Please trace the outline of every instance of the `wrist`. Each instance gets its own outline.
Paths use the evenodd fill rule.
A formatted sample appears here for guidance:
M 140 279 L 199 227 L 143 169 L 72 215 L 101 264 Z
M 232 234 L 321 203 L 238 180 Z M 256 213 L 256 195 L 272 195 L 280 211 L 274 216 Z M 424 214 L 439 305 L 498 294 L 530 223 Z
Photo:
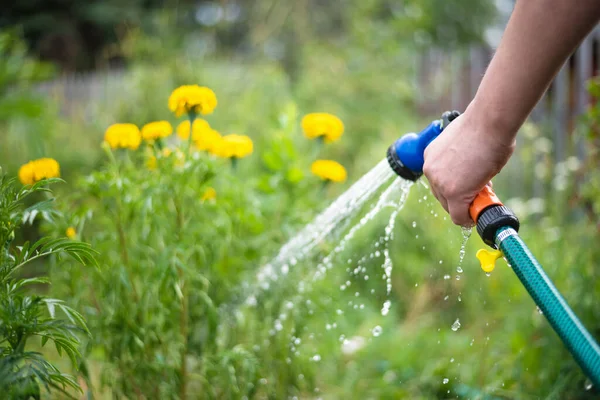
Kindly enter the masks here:
M 494 147 L 504 151 L 508 150 L 512 153 L 515 145 L 516 135 L 523 121 L 515 121 L 509 113 L 503 112 L 496 107 L 491 107 L 487 106 L 486 102 L 481 100 L 476 97 L 468 106 L 464 114 L 467 124 L 473 128 L 470 130 L 480 136 L 480 139 L 487 141 Z

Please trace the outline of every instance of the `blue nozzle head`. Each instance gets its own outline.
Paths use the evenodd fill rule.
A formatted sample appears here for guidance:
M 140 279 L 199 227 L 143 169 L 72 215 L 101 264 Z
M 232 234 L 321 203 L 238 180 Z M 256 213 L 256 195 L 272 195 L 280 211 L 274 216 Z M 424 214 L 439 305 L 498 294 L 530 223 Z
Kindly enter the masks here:
M 387 159 L 393 171 L 405 179 L 415 181 L 422 175 L 424 160 L 424 152 L 426 148 L 442 131 L 446 126 L 460 114 L 457 110 L 443 113 L 441 120 L 435 120 L 426 128 L 418 134 L 412 133 L 407 134 L 401 137 L 388 148 L 387 155 Z

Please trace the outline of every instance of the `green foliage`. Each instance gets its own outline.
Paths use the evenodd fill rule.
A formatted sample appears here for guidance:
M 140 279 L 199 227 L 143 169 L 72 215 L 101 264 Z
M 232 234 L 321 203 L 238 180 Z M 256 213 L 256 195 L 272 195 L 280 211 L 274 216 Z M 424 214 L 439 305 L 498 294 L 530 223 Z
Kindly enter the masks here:
M 0 124 L 6 123 L 7 119 L 22 117 L 34 118 L 41 114 L 43 102 L 31 92 L 31 86 L 35 83 L 50 77 L 53 71 L 49 64 L 42 63 L 29 56 L 27 46 L 14 31 L 0 31 Z
M 79 335 L 90 335 L 82 315 L 60 300 L 34 294 L 33 285 L 42 285 L 51 283 L 48 279 L 43 277 L 26 278 L 22 270 L 26 265 L 39 259 L 68 255 L 83 264 L 94 264 L 94 253 L 87 244 L 64 239 L 54 239 L 50 237 L 44 237 L 32 244 L 27 242 L 21 246 L 14 246 L 15 233 L 23 223 L 33 222 L 37 215 L 48 216 L 48 201 L 38 202 L 27 208 L 23 207 L 23 202 L 33 194 L 43 192 L 50 193 L 46 185 L 56 182 L 57 179 L 41 181 L 32 186 L 28 186 L 17 189 L 13 181 L 0 176 L 0 379 L 0 392 L 12 399 L 40 398 L 42 391 L 56 390 L 68 394 L 69 388 L 80 390 L 78 384 L 74 378 L 61 372 L 40 353 L 29 350 L 32 340 L 39 339 L 42 347 L 51 341 L 59 356 L 64 352 L 69 358 L 74 366 L 78 366 L 80 354 L 79 347 L 81 341 Z

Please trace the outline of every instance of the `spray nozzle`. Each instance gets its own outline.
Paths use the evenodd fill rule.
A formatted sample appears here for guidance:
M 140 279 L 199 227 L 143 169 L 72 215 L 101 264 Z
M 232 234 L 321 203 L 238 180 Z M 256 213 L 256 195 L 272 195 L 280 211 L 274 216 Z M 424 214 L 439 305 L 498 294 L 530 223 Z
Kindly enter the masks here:
M 392 169 L 400 176 L 408 180 L 415 181 L 422 175 L 424 160 L 423 155 L 426 148 L 443 130 L 450 122 L 461 114 L 457 111 L 449 111 L 442 114 L 442 119 L 433 121 L 431 124 L 419 133 L 410 133 L 406 134 L 400 138 L 389 147 L 387 153 L 387 159 Z

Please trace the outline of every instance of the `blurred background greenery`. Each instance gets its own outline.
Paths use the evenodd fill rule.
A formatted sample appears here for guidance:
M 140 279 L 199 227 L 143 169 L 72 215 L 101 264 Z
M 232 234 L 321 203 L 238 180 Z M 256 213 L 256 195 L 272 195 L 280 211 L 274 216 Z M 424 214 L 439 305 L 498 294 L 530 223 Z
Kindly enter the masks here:
M 301 262 L 298 271 L 262 294 L 256 307 L 240 306 L 260 267 L 269 261 L 290 237 L 382 158 L 391 142 L 404 133 L 419 130 L 444 111 L 426 100 L 455 76 L 427 76 L 428 93 L 423 93 L 423 55 L 435 50 L 465 57 L 474 46 L 491 46 L 495 30 L 501 29 L 512 2 L 469 0 L 376 0 L 132 1 L 35 1 L 15 2 L 0 16 L 0 163 L 4 172 L 14 177 L 20 165 L 39 156 L 56 158 L 67 183 L 54 187 L 65 220 L 49 228 L 37 224 L 23 234 L 33 238 L 45 230 L 60 236 L 71 225 L 100 252 L 100 271 L 75 267 L 50 271 L 54 284 L 48 293 L 64 296 L 87 318 L 92 333 L 79 376 L 87 395 L 97 398 L 353 398 L 590 399 L 598 397 L 509 268 L 502 264 L 487 278 L 473 255 L 483 244 L 475 234 L 469 240 L 460 281 L 456 272 L 462 237 L 423 185 L 413 185 L 407 203 L 398 216 L 390 249 L 394 264 L 391 295 L 385 296 L 385 281 L 359 279 L 346 270 L 346 261 L 372 254 L 388 220 L 390 209 L 365 226 L 334 261 L 332 271 L 306 293 L 298 292 L 318 263 L 319 257 Z M 596 300 L 600 291 L 600 172 L 597 167 L 600 113 L 596 102 L 589 102 L 586 114 L 574 119 L 568 138 L 586 140 L 586 158 L 554 157 L 551 124 L 532 120 L 524 127 L 516 155 L 497 180 L 498 193 L 522 220 L 522 236 L 595 338 L 600 338 L 600 313 Z M 106 127 L 119 121 L 141 125 L 161 118 L 177 124 L 167 109 L 167 97 L 176 86 L 193 83 L 209 86 L 216 92 L 220 107 L 207 119 L 222 132 L 248 134 L 254 141 L 255 153 L 234 171 L 209 161 L 190 172 L 186 201 L 198 200 L 209 183 L 218 192 L 215 208 L 189 213 L 188 239 L 169 244 L 178 228 L 167 223 L 172 213 L 166 188 L 186 183 L 170 166 L 155 183 L 146 171 L 127 171 L 130 182 L 117 189 L 100 145 Z M 203 249 L 189 256 L 185 279 L 203 296 L 189 297 L 189 332 L 175 330 L 183 304 L 152 269 L 170 255 L 179 259 L 184 248 Z M 346 130 L 341 141 L 319 149 L 301 137 L 300 117 L 316 110 L 332 113 L 343 119 Z M 318 156 L 335 159 L 349 170 L 346 184 L 324 188 L 310 173 L 310 163 Z M 113 232 L 114 203 L 124 199 L 125 230 L 135 259 L 129 269 L 123 267 Z M 182 370 L 175 355 L 188 345 L 189 375 L 187 393 L 181 392 Z M 145 309 L 127 288 L 136 287 L 155 296 L 153 306 Z M 271 332 L 290 302 L 295 305 L 280 334 Z M 154 222 L 146 220 L 149 197 L 160 210 Z M 383 261 L 377 255 L 362 266 L 376 272 Z M 392 303 L 389 315 L 381 316 L 381 307 L 386 298 Z M 338 239 L 331 236 L 321 250 L 323 257 Z M 47 273 L 49 266 L 41 263 L 30 274 Z M 339 289 L 347 280 L 353 280 L 352 290 Z M 598 96 L 598 83 L 591 82 L 591 94 Z M 457 330 L 450 329 L 457 318 L 462 326 Z

